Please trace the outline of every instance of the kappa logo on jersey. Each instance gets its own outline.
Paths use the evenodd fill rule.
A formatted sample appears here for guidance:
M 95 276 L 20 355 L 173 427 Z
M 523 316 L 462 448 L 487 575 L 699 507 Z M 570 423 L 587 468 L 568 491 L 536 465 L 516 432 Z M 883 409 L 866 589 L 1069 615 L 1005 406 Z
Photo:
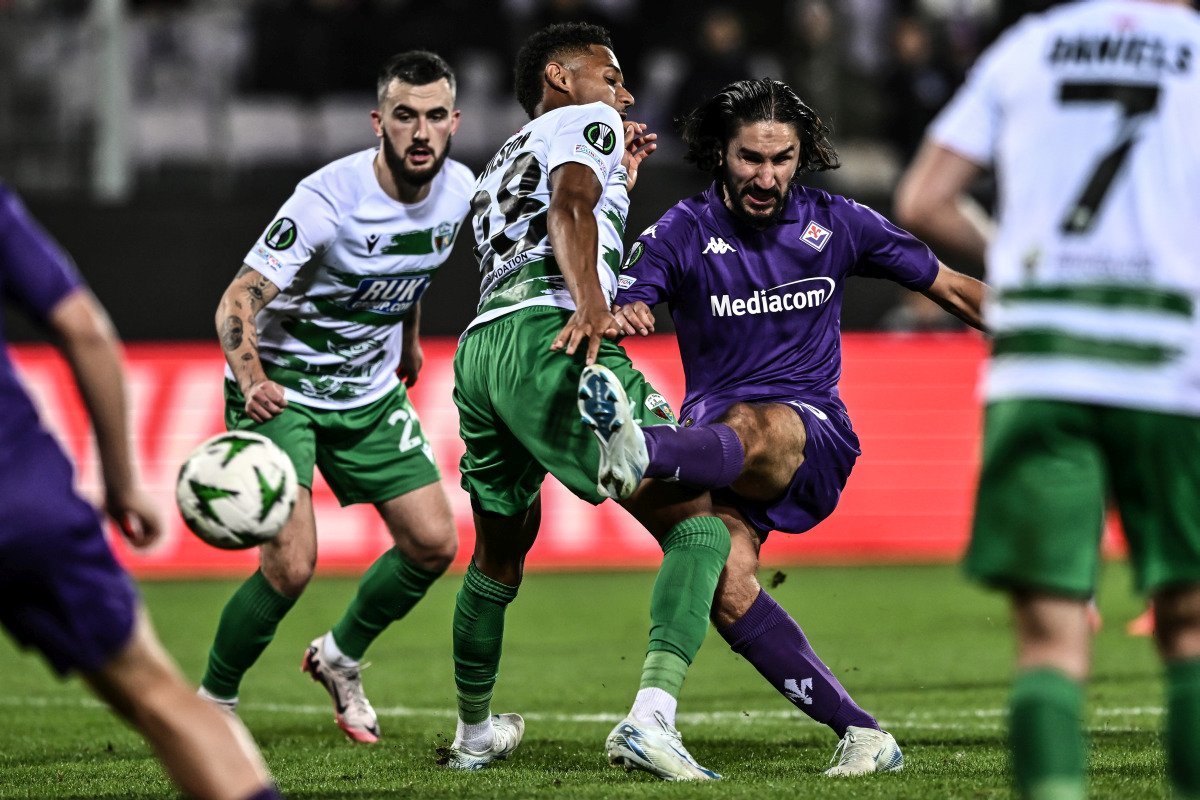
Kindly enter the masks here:
M 644 236 L 648 236 L 652 238 L 656 239 L 656 230 L 658 226 L 658 222 L 648 227 L 642 234 Z
M 294 244 L 297 238 L 297 227 L 292 219 L 284 217 L 276 220 L 269 228 L 264 238 L 266 245 L 274 250 L 286 250 Z
M 645 250 L 644 244 L 637 240 L 631 248 L 628 256 L 623 267 L 626 269 L 630 268 L 639 261 L 644 254 Z
M 803 234 L 800 238 L 801 241 L 809 245 L 819 252 L 821 252 L 831 237 L 831 231 L 814 222 L 810 221 Z
M 616 144 L 616 137 L 612 128 L 601 122 L 593 122 L 585 128 L 583 134 L 585 141 L 601 153 L 608 156 L 614 151 Z
M 395 316 L 406 314 L 420 298 L 431 281 L 431 274 L 382 278 L 368 278 L 361 280 L 356 291 L 345 303 L 346 308 L 353 311 L 370 311 L 376 313 Z
M 730 245 L 720 237 L 710 237 L 708 242 L 701 254 L 712 253 L 722 255 L 731 252 L 737 252 L 736 248 Z
M 665 421 L 674 423 L 675 419 L 667 401 L 661 394 L 656 393 L 652 393 L 645 399 L 645 406 L 649 411 Z
M 445 222 L 436 227 L 433 231 L 433 245 L 436 252 L 441 254 L 450 247 L 453 243 L 458 226 L 457 223 Z
M 366 236 L 367 252 L 370 255 L 373 251 L 380 238 L 380 234 L 375 234 Z
M 753 315 L 786 311 L 796 311 L 821 306 L 833 296 L 836 285 L 832 278 L 821 276 L 801 279 L 767 289 L 756 290 L 749 298 L 732 298 L 728 295 L 710 295 L 711 313 L 717 317 Z M 791 289 L 802 284 L 809 284 L 802 288 Z

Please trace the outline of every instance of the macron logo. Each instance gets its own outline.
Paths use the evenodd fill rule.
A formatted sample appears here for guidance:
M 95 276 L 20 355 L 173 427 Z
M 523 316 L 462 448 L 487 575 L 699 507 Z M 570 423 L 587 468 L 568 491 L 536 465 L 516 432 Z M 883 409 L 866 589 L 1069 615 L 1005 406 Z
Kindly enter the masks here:
M 707 245 L 701 253 L 714 253 L 719 255 L 731 252 L 737 252 L 737 250 L 719 237 L 710 237 Z

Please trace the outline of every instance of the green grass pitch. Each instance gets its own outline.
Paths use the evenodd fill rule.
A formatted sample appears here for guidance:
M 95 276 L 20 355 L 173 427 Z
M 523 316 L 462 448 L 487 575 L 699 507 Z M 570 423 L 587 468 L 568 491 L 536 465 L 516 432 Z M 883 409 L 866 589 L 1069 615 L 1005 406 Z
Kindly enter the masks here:
M 384 739 L 375 746 L 353 745 L 336 729 L 326 694 L 298 670 L 308 640 L 330 627 L 354 589 L 352 580 L 324 579 L 313 582 L 243 686 L 241 712 L 286 795 L 293 798 L 851 798 L 989 798 L 1010 796 L 1003 717 L 1013 648 L 1003 598 L 967 585 L 952 566 L 921 567 L 783 568 L 787 578 L 773 593 L 803 626 L 818 650 L 854 696 L 896 735 L 908 759 L 904 772 L 831 782 L 821 775 L 836 743 L 832 733 L 798 713 L 711 632 L 685 684 L 679 723 L 687 744 L 702 763 L 726 775 L 720 784 L 672 785 L 606 765 L 602 741 L 635 694 L 648 623 L 649 573 L 530 574 L 507 618 L 506 640 L 494 710 L 520 712 L 528 720 L 524 743 L 510 760 L 478 773 L 458 774 L 435 765 L 436 749 L 449 743 L 455 722 L 449 627 L 460 574 L 444 577 L 409 617 L 386 632 L 369 653 L 364 685 L 379 712 Z M 1 639 L 0 798 L 154 798 L 175 796 L 142 741 L 89 696 L 78 681 L 58 682 L 40 660 Z M 1107 566 L 1100 601 L 1107 623 L 1099 638 L 1086 720 L 1091 738 L 1092 797 L 1147 799 L 1165 797 L 1160 729 L 1163 719 L 1159 671 L 1150 642 L 1125 636 L 1122 625 L 1140 610 L 1123 564 Z M 144 595 L 164 642 L 193 681 L 198 680 L 220 609 L 234 582 L 147 582 Z

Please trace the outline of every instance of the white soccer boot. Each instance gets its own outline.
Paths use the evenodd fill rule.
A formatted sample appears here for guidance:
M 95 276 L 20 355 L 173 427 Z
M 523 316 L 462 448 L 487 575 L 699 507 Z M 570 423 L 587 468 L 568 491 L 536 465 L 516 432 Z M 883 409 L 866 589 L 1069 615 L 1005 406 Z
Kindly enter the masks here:
M 313 680 L 323 685 L 334 703 L 336 723 L 351 740 L 362 743 L 373 743 L 379 741 L 380 731 L 376 713 L 363 691 L 359 666 L 341 667 L 329 663 L 322 655 L 322 643 L 324 635 L 314 640 L 306 650 L 301 665 L 302 672 L 308 673 Z
M 643 432 L 633 417 L 627 396 L 615 374 L 603 365 L 595 364 L 584 368 L 580 379 L 578 405 L 584 425 L 593 431 L 600 443 L 600 461 L 597 490 L 604 496 L 622 501 L 630 496 L 640 483 L 649 461 Z
M 239 702 L 237 697 L 231 698 L 222 698 L 215 695 L 210 692 L 201 685 L 197 691 L 197 695 L 201 698 L 214 705 L 233 716 L 236 716 L 237 707 Z
M 610 764 L 623 766 L 628 770 L 640 769 L 667 781 L 720 780 L 721 775 L 698 764 L 684 746 L 680 732 L 667 723 L 661 712 L 655 712 L 655 723 L 643 723 L 630 716 L 621 721 L 609 735 L 606 741 L 606 752 Z
M 490 746 L 480 752 L 467 748 L 457 735 L 449 750 L 446 765 L 452 769 L 467 770 L 480 770 L 495 761 L 506 759 L 520 744 L 524 730 L 524 721 L 520 715 L 513 713 L 492 715 L 493 738 Z
M 869 728 L 849 726 L 836 748 L 830 763 L 837 763 L 823 773 L 829 777 L 840 777 L 855 776 L 879 772 L 890 772 L 902 770 L 904 763 L 903 755 L 894 738 L 890 733 Z

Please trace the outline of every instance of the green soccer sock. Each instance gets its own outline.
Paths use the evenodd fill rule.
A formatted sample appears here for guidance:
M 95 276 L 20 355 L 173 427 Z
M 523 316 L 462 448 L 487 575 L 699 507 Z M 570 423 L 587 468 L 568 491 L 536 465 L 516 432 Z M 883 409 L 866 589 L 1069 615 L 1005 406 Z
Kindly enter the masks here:
M 1019 795 L 1028 800 L 1082 800 L 1085 796 L 1086 749 L 1082 726 L 1083 686 L 1059 670 L 1040 668 L 1019 672 L 1014 680 L 1010 700 L 1010 739 L 1015 777 Z
M 457 595 L 453 623 L 453 653 L 459 717 L 466 724 L 480 723 L 488 718 L 493 689 L 497 679 L 502 647 L 505 609 L 517 595 L 518 587 L 506 585 L 490 578 L 479 571 L 472 560 L 465 574 L 462 587 Z
M 687 669 L 707 634 L 711 605 L 717 582 L 730 550 L 730 533 L 717 517 L 704 516 L 686 519 L 672 528 L 662 542 L 664 558 L 652 591 L 650 641 L 639 688 L 658 688 L 677 698 L 680 692 Z
M 1191 659 L 1169 663 L 1166 668 L 1167 717 L 1166 724 L 1166 742 L 1168 773 L 1175 797 L 1181 800 L 1200 800 L 1200 764 L 1196 755 L 1200 748 L 1200 659 Z
M 404 617 L 425 595 L 429 587 L 442 573 L 422 569 L 405 558 L 394 546 L 381 555 L 370 567 L 360 580 L 357 592 L 343 616 L 332 628 L 334 640 L 341 652 L 351 659 L 360 660 L 369 646 L 389 624 Z
M 240 683 L 245 673 L 255 662 L 274 637 L 278 624 L 297 601 L 276 592 L 259 569 L 241 585 L 227 603 L 222 613 L 201 685 L 213 695 L 223 698 L 237 698 Z

